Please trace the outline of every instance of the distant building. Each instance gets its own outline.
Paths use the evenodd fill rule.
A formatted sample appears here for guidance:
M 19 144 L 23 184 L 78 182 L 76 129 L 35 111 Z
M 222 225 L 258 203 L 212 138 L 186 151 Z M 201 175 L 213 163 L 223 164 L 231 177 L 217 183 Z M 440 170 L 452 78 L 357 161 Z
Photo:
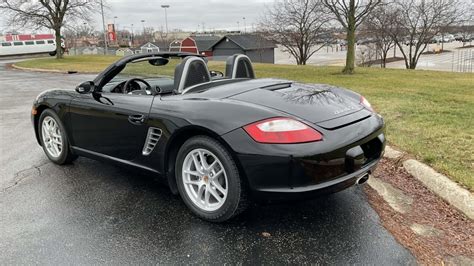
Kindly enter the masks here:
M 21 41 L 40 40 L 55 39 L 55 38 L 54 34 L 17 34 L 19 35 L 13 34 L 7 34 L 5 37 L 5 41 Z
M 175 40 L 171 42 L 169 46 L 169 51 L 172 52 L 177 52 L 181 51 L 181 41 L 179 40 Z
M 116 56 L 126 56 L 134 54 L 134 53 L 131 49 L 127 48 L 118 48 L 116 52 L 115 53 Z
M 203 54 L 207 56 L 212 56 L 211 46 L 221 38 L 218 36 L 214 36 L 208 35 L 210 36 L 191 36 L 187 37 L 182 40 L 175 40 L 170 43 L 170 51 L 175 51 L 195 53 Z
M 140 50 L 137 52 L 142 53 L 147 53 L 156 52 L 160 52 L 160 48 L 158 43 L 150 42 L 148 42 L 140 46 Z
M 221 37 L 217 36 L 210 35 L 208 36 L 193 36 L 192 38 L 194 39 L 198 52 L 198 53 L 203 54 L 207 56 L 213 56 L 212 47 L 216 42 L 220 40 Z
M 210 48 L 212 51 L 212 55 L 215 60 L 225 60 L 229 56 L 236 54 L 245 54 L 254 62 L 269 63 L 273 64 L 275 60 L 274 51 L 276 44 L 266 39 L 261 36 L 253 34 L 243 34 L 241 35 L 227 35 L 223 37 L 212 45 Z
M 183 52 L 198 53 L 198 48 L 197 48 L 195 40 L 191 37 L 187 37 L 181 41 L 181 44 L 180 51 Z

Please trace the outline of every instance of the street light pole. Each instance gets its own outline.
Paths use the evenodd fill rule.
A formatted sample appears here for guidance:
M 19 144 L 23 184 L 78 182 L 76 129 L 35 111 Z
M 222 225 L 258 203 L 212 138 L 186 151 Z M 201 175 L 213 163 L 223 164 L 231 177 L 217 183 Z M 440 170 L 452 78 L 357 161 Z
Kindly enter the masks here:
M 244 33 L 246 33 L 246 19 L 247 18 L 243 17 L 244 27 Z
M 134 43 L 134 33 L 133 28 L 134 24 L 131 24 L 131 47 L 133 47 Z
M 104 1 L 100 0 L 101 12 L 102 20 L 104 35 L 104 55 L 107 55 L 108 53 L 108 52 L 107 35 L 105 22 L 103 6 L 103 2 Z
M 164 9 L 165 13 L 165 17 L 166 33 L 166 38 L 168 34 L 168 28 L 167 13 L 167 9 L 171 6 L 169 5 L 162 5 L 160 6 Z
M 146 36 L 144 22 L 145 24 L 145 20 L 141 20 L 142 25 L 143 29 L 143 37 L 145 43 L 147 41 Z
M 119 30 L 118 24 L 116 24 L 116 20 L 118 17 L 119 16 L 114 16 L 114 28 L 117 33 Z

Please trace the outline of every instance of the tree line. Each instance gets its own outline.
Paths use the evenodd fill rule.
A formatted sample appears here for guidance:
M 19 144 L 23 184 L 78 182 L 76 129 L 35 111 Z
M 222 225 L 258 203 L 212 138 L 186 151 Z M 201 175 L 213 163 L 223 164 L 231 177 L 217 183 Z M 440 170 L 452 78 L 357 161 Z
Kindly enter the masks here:
M 319 50 L 332 41 L 335 29 L 343 29 L 347 46 L 346 62 L 343 73 L 354 73 L 355 63 L 357 33 L 362 30 L 370 36 L 381 55 L 382 67 L 385 66 L 389 50 L 398 47 L 402 54 L 407 69 L 415 69 L 421 55 L 426 49 L 429 42 L 444 29 L 468 21 L 473 21 L 473 13 L 466 0 L 283 0 L 277 0 L 266 9 L 259 24 L 259 30 L 263 35 L 281 45 L 296 61 L 300 65 L 305 65 L 310 57 Z M 72 25 L 77 22 L 90 20 L 92 15 L 102 4 L 102 0 L 39 0 L 35 1 L 15 0 L 1 0 L 0 5 L 0 12 L 7 20 L 8 24 L 33 28 L 49 28 L 55 32 L 56 43 L 61 43 L 61 33 L 66 24 Z M 61 46 L 57 45 L 57 59 L 62 57 Z
M 368 35 L 381 55 L 382 67 L 385 67 L 389 50 L 398 47 L 402 54 L 407 69 L 415 69 L 421 55 L 426 49 L 431 40 L 445 29 L 451 26 L 460 24 L 473 20 L 473 15 L 467 1 L 456 0 L 327 0 L 278 0 L 266 9 L 260 23 L 262 33 L 279 44 L 292 55 L 298 64 L 305 65 L 310 57 L 317 51 L 329 43 L 332 35 L 338 28 L 344 30 L 347 47 L 346 62 L 343 73 L 354 73 L 355 65 L 357 33 L 362 31 Z

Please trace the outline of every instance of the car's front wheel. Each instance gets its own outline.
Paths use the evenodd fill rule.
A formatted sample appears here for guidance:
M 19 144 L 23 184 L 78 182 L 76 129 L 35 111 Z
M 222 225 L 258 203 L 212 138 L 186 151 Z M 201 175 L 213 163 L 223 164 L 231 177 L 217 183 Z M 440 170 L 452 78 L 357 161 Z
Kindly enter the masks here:
M 197 136 L 186 141 L 179 150 L 176 162 L 176 177 L 179 191 L 183 200 L 190 210 L 202 219 L 213 222 L 221 222 L 230 219 L 244 210 L 246 206 L 246 196 L 245 185 L 240 178 L 238 169 L 234 161 L 229 153 L 223 145 L 217 141 L 207 136 Z
M 71 162 L 78 157 L 72 153 L 70 149 L 68 139 L 64 127 L 56 113 L 50 109 L 47 109 L 42 112 L 38 123 L 38 127 L 41 144 L 45 153 L 49 159 L 53 162 L 57 164 L 66 164 Z

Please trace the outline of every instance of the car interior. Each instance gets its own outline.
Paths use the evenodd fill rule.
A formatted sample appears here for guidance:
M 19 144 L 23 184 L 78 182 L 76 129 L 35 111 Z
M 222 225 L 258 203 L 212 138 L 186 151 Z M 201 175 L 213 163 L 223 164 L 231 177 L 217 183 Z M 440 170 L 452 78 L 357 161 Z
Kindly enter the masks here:
M 182 59 L 175 67 L 173 76 L 152 75 L 151 77 L 140 77 L 139 70 L 134 74 L 123 77 L 119 74 L 111 81 L 102 88 L 102 91 L 116 93 L 135 95 L 178 95 L 206 90 L 219 85 L 255 78 L 255 74 L 250 60 L 248 56 L 241 54 L 236 54 L 227 58 L 225 65 L 225 74 L 219 71 L 210 71 L 204 58 L 196 56 L 188 56 Z M 143 58 L 131 62 L 126 65 L 144 62 L 148 62 L 147 68 L 167 65 L 171 61 L 167 58 L 152 56 Z

